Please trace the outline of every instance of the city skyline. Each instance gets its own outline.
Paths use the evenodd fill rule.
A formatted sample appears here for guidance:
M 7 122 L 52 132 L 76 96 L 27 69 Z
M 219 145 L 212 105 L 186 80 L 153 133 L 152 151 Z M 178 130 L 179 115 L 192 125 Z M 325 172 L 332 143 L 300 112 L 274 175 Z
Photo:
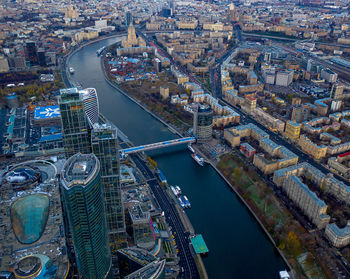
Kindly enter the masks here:
M 0 278 L 80 278 L 84 279 L 161 278 L 350 278 L 350 167 L 350 6 L 348 0 L 198 1 L 72 1 L 2 0 L 0 11 L 0 178 L 1 182 L 0 219 Z

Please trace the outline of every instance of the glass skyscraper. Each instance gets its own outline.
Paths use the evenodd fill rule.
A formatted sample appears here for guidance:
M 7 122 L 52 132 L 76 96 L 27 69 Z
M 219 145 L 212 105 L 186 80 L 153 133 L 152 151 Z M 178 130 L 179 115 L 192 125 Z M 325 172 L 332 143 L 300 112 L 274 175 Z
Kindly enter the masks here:
M 62 125 L 63 137 L 63 143 L 65 150 L 66 156 L 69 157 L 77 153 L 87 154 L 91 152 L 90 143 L 89 126 L 85 112 L 84 107 L 83 96 L 79 92 L 77 88 L 61 89 L 60 91 L 60 95 L 58 99 L 60 109 Z
M 125 219 L 121 196 L 121 191 L 119 179 L 119 163 L 117 130 L 108 124 L 99 125 L 95 124 L 91 134 L 91 139 L 92 151 L 100 161 L 105 206 L 107 225 L 109 236 L 112 255 L 113 265 L 115 268 L 117 265 L 117 261 L 116 254 L 118 249 L 126 247 Z
M 78 91 L 82 94 L 83 99 L 84 109 L 88 120 L 91 126 L 98 122 L 99 116 L 99 105 L 98 101 L 97 92 L 95 88 L 88 88 L 86 89 Z
M 198 143 L 203 143 L 210 140 L 212 137 L 212 132 L 213 124 L 212 126 L 213 118 L 213 114 L 210 106 L 208 105 L 204 105 L 198 104 L 198 105 L 194 113 L 193 124 L 193 133 L 196 138 Z
M 67 217 L 70 231 L 72 235 L 78 270 L 80 278 L 87 279 L 97 279 L 112 278 L 111 265 L 112 265 L 108 240 L 105 212 L 102 190 L 102 184 L 99 159 L 93 154 L 84 154 L 78 153 L 67 160 L 61 172 L 61 185 L 63 198 L 63 202 Z

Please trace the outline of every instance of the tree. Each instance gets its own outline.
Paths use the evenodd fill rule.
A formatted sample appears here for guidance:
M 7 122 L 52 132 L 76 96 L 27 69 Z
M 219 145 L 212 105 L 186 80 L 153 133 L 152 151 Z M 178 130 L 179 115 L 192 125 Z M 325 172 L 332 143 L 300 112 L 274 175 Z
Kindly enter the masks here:
M 284 250 L 286 246 L 284 241 L 282 240 L 281 240 L 278 245 L 278 248 L 282 250 Z
M 296 256 L 301 253 L 301 245 L 299 240 L 297 236 L 294 232 L 295 231 L 290 231 L 288 234 L 286 241 L 286 247 L 290 253 Z
M 266 213 L 267 209 L 268 206 L 271 205 L 272 201 L 272 199 L 270 195 L 267 195 L 266 197 L 267 191 L 265 191 L 265 196 L 266 196 L 264 200 L 264 213 Z
M 237 167 L 235 167 L 234 170 L 234 177 L 236 178 L 240 178 L 241 176 L 241 170 Z
M 313 265 L 315 260 L 314 259 L 314 258 L 311 253 L 307 253 L 307 256 L 305 260 L 305 264 L 310 268 L 312 268 Z
M 147 159 L 151 164 L 151 166 L 152 164 L 154 168 L 157 168 L 157 164 L 152 158 L 148 156 Z

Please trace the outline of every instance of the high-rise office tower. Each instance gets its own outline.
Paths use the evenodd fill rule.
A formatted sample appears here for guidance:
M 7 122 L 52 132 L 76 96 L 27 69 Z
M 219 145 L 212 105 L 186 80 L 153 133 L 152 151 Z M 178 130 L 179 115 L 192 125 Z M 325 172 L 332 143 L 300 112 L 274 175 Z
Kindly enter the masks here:
M 77 153 L 82 153 L 87 154 L 91 152 L 90 141 L 89 129 L 89 125 L 87 119 L 84 108 L 84 103 L 82 94 L 80 94 L 77 88 L 61 89 L 60 91 L 60 95 L 58 99 L 60 109 L 62 126 L 63 136 L 63 143 L 65 150 L 66 156 L 69 157 Z
M 38 60 L 38 64 L 41 66 L 47 66 L 46 59 L 46 54 L 44 49 L 38 49 L 37 54 Z
M 86 89 L 78 91 L 82 94 L 84 107 L 85 113 L 89 122 L 91 126 L 98 122 L 99 116 L 99 105 L 98 101 L 97 92 L 95 88 L 88 88 Z
M 38 61 L 36 45 L 35 42 L 27 42 L 25 48 L 26 59 L 29 61 L 31 66 L 34 65 L 36 65 Z
M 71 235 L 72 235 L 78 270 L 80 278 L 87 279 L 99 279 L 112 278 L 110 249 L 108 243 L 108 239 L 101 179 L 100 164 L 98 158 L 93 154 L 84 154 L 78 153 L 69 158 L 64 165 L 61 174 L 61 183 L 63 202 Z
M 198 105 L 194 113 L 193 132 L 193 133 L 196 138 L 198 143 L 203 143 L 210 140 L 212 137 L 212 132 L 213 124 L 212 126 L 213 118 L 213 114 L 210 106 L 208 105 L 204 105 L 198 104 Z
M 132 23 L 133 20 L 132 15 L 130 11 L 127 11 L 125 15 L 125 25 L 128 26 Z
M 125 228 L 125 220 L 121 197 L 121 191 L 119 179 L 119 161 L 118 146 L 117 133 L 116 129 L 106 124 L 101 125 L 95 124 L 91 134 L 91 138 L 92 152 L 96 155 L 100 162 L 101 173 L 103 188 L 107 225 L 114 269 L 117 265 L 117 261 L 116 254 L 118 249 L 126 247 Z

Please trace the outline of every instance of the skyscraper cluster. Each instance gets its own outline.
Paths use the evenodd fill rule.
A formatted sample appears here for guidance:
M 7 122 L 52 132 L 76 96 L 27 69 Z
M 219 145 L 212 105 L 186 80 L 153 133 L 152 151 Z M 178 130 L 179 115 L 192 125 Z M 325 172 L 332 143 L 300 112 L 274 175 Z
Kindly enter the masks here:
M 63 132 L 63 140 L 66 155 L 68 159 L 61 173 L 61 181 L 65 214 L 68 226 L 69 235 L 73 242 L 78 272 L 84 278 L 111 278 L 118 270 L 116 253 L 118 249 L 126 247 L 125 221 L 121 198 L 121 192 L 119 180 L 119 165 L 117 129 L 108 124 L 99 123 L 99 112 L 97 94 L 94 88 L 80 90 L 74 88 L 60 90 L 59 103 Z

